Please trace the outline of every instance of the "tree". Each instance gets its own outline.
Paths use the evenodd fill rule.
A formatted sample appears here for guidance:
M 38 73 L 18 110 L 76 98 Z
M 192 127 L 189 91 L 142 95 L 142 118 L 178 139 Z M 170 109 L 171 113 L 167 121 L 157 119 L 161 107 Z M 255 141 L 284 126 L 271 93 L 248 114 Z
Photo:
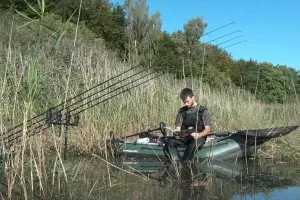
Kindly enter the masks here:
M 126 48 L 128 53 L 129 61 L 133 60 L 137 57 L 141 56 L 146 57 L 146 60 L 150 60 L 153 56 L 157 43 L 161 40 L 161 23 L 160 14 L 157 12 L 150 16 L 148 15 L 149 9 L 145 0 L 126 0 L 125 4 L 126 22 L 126 35 L 128 43 Z
M 175 74 L 177 78 L 182 78 L 181 61 L 180 55 L 176 49 L 176 45 L 168 33 L 164 32 L 163 34 L 162 32 L 162 40 L 157 44 L 157 48 L 155 54 L 154 60 L 153 67 L 156 71 L 161 71 L 166 73 L 166 72 Z
M 184 34 L 186 38 L 186 42 L 189 54 L 192 50 L 194 44 L 198 42 L 200 38 L 203 34 L 208 23 L 204 22 L 203 18 L 199 17 L 197 18 L 195 18 L 188 21 L 188 23 L 184 25 Z
M 235 84 L 255 94 L 258 98 L 270 103 L 271 102 L 275 102 L 282 103 L 286 96 L 286 90 L 285 85 L 286 79 L 282 71 L 271 64 L 266 62 L 262 63 L 258 63 L 252 60 L 249 61 L 239 60 L 236 65 L 235 74 L 231 77 Z
M 284 99 L 285 95 L 285 90 L 284 83 L 285 79 L 282 72 L 269 63 L 263 63 L 259 65 L 261 69 L 260 76 L 258 83 L 258 97 L 268 102 L 277 102 L 282 103 Z
M 175 43 L 177 47 L 176 49 L 181 56 L 182 64 L 182 71 L 184 71 L 184 76 L 194 76 L 198 74 L 199 66 L 197 63 L 201 58 L 203 54 L 199 40 L 200 38 L 203 34 L 207 26 L 206 22 L 204 22 L 202 18 L 198 17 L 190 20 L 184 25 L 184 31 L 177 31 L 172 34 L 172 38 Z M 187 65 L 185 64 L 188 63 Z

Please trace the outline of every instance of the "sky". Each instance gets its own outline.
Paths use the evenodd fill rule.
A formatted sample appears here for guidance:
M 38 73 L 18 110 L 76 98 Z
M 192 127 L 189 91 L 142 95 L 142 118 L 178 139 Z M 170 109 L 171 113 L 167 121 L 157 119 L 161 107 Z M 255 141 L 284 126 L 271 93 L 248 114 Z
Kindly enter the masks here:
M 235 33 L 213 42 L 210 44 L 217 44 L 225 42 L 219 46 L 225 49 L 235 60 L 242 59 L 248 60 L 252 59 L 258 62 L 268 62 L 274 65 L 285 65 L 300 71 L 300 13 L 300 0 L 146 0 L 149 7 L 149 14 L 151 15 L 156 12 L 160 12 L 162 23 L 162 31 L 166 31 L 172 33 L 178 30 L 183 30 L 184 25 L 191 19 L 201 16 L 208 25 L 204 33 L 212 31 L 228 24 L 231 24 L 200 38 L 200 41 L 207 42 L 230 33 L 235 32 Z M 118 3 L 123 6 L 124 0 L 111 0 L 112 3 Z M 233 40 L 226 42 L 232 38 Z

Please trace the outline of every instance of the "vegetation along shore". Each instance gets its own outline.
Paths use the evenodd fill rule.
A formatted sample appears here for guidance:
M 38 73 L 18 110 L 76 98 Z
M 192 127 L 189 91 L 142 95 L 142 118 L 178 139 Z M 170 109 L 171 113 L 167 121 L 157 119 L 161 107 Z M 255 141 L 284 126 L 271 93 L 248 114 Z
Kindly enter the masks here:
M 267 128 L 300 124 L 299 98 L 300 86 L 300 76 L 299 72 L 287 66 L 274 66 L 267 62 L 260 63 L 253 60 L 233 60 L 228 52 L 214 45 L 202 43 L 199 39 L 205 32 L 207 25 L 203 18 L 192 19 L 185 24 L 184 30 L 172 33 L 161 32 L 160 13 L 149 15 L 145 1 L 128 1 L 125 6 L 115 5 L 106 1 L 88 1 L 70 0 L 64 4 L 66 9 L 62 12 L 61 1 L 18 1 L 13 4 L 8 1 L 0 1 L 0 128 L 3 148 L 8 140 L 14 153 L 1 164 L 1 172 L 5 185 L 1 189 L 6 197 L 12 199 L 18 196 L 30 199 L 40 196 L 58 198 L 59 194 L 65 193 L 75 199 L 76 183 L 84 183 L 85 190 L 78 199 L 94 195 L 94 185 L 101 184 L 102 178 L 92 183 L 87 179 L 94 174 L 92 170 L 83 171 L 86 167 L 95 168 L 92 160 L 108 160 L 106 141 L 110 132 L 114 132 L 116 137 L 121 137 L 151 128 L 156 128 L 161 121 L 173 126 L 177 110 L 182 104 L 177 95 L 182 88 L 189 87 L 196 91 L 198 101 L 208 108 L 212 118 L 214 132 Z M 300 157 L 300 142 L 299 129 L 289 135 L 271 140 L 264 144 L 259 156 L 273 162 L 288 162 L 297 163 Z M 75 109 L 79 116 L 79 124 L 68 128 L 68 162 L 63 159 L 65 128 L 54 124 L 46 125 L 46 111 L 58 104 L 60 109 Z M 104 166 L 108 168 L 105 180 L 109 179 L 109 183 L 102 183 L 110 186 L 116 184 L 111 176 L 113 167 L 103 161 Z M 82 155 L 84 159 L 72 164 L 77 155 Z M 20 124 L 17 134 L 12 129 Z M 71 98 L 83 93 L 82 96 L 66 101 Z M 194 33 L 195 26 L 202 27 Z M 38 119 L 30 119 L 40 115 Z M 74 105 L 78 100 L 80 105 Z

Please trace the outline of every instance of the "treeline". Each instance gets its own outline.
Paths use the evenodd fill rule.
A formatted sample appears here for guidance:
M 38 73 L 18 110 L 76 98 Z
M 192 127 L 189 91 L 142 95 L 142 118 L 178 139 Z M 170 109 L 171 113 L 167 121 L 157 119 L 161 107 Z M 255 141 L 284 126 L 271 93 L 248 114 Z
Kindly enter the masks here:
M 179 30 L 172 33 L 162 32 L 161 29 L 162 23 L 159 11 L 150 16 L 148 6 L 146 0 L 126 0 L 124 5 L 116 5 L 106 0 L 94 0 L 87 1 L 73 0 L 64 1 L 60 0 L 45 1 L 41 0 L 2 0 L 0 3 L 0 9 L 23 13 L 32 19 L 40 17 L 37 11 L 42 8 L 44 2 L 46 12 L 59 17 L 58 19 L 67 22 L 77 23 L 78 20 L 81 25 L 87 27 L 93 34 L 94 39 L 103 39 L 106 47 L 118 53 L 121 58 L 131 63 L 136 63 L 142 61 L 147 61 L 155 70 L 172 73 L 178 78 L 193 77 L 198 78 L 214 87 L 225 87 L 235 85 L 252 92 L 258 98 L 266 102 L 280 102 L 293 101 L 297 100 L 297 96 L 300 92 L 300 73 L 294 69 L 287 66 L 276 66 L 266 62 L 262 63 L 252 60 L 233 60 L 227 51 L 217 46 L 201 42 L 200 39 L 204 33 L 207 25 L 203 18 L 195 18 L 190 20 L 183 26 L 183 30 Z

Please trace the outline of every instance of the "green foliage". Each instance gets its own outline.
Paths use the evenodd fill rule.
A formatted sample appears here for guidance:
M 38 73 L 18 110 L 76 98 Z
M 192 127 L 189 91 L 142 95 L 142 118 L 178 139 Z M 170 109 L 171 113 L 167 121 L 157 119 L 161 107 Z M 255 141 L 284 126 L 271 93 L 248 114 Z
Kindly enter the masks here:
M 187 24 L 184 25 L 184 34 L 186 38 L 186 42 L 189 48 L 190 48 L 189 51 L 191 51 L 192 45 L 199 41 L 200 37 L 202 36 L 204 32 L 206 27 L 207 27 L 207 24 L 208 23 L 204 22 L 203 18 L 197 17 L 199 18 L 196 18 L 189 20 Z
M 181 102 L 178 97 L 178 91 L 189 84 L 198 92 L 199 102 L 203 103 L 207 101 L 213 114 L 214 127 L 219 130 L 244 128 L 297 122 L 299 116 L 298 112 L 299 103 L 287 108 L 287 104 L 277 105 L 278 109 L 272 105 L 267 105 L 253 99 L 253 95 L 248 92 L 242 91 L 233 84 L 252 92 L 257 97 L 268 102 L 284 102 L 297 99 L 300 87 L 300 73 L 285 66 L 274 66 L 268 63 L 258 63 L 252 60 L 248 61 L 233 61 L 226 52 L 214 46 L 203 44 L 195 40 L 189 53 L 185 32 L 179 31 L 171 35 L 167 33 L 161 33 L 159 29 L 160 23 L 159 14 L 149 18 L 149 24 L 157 27 L 147 29 L 145 36 L 137 45 L 139 49 L 138 60 L 141 56 L 148 57 L 155 70 L 173 74 L 152 81 L 142 87 L 103 104 L 90 112 L 83 113 L 83 121 L 87 122 L 77 134 L 73 134 L 72 144 L 82 145 L 83 151 L 93 151 L 94 147 L 99 147 L 99 141 L 104 139 L 104 134 L 99 134 L 100 128 L 104 132 L 113 127 L 118 130 L 143 128 L 159 119 L 165 120 L 171 123 L 176 110 L 169 109 L 170 103 L 180 106 Z M 62 16 L 51 13 L 40 14 L 41 18 L 20 11 L 17 15 L 10 11 L 0 12 L 0 84 L 1 88 L 0 105 L 0 118 L 6 128 L 13 125 L 22 120 L 24 104 L 35 112 L 28 115 L 38 114 L 52 106 L 91 87 L 100 82 L 118 74 L 129 67 L 110 57 L 111 52 L 104 48 L 99 37 L 82 23 L 77 27 L 73 22 L 63 22 Z M 208 83 L 215 88 L 220 88 L 218 93 L 202 82 Z M 174 75 L 179 79 L 184 78 L 184 81 L 174 79 Z M 134 46 L 133 40 L 129 40 L 130 44 Z M 39 5 L 35 5 L 35 9 L 39 10 Z M 141 122 L 137 128 L 137 119 Z
M 233 69 L 234 62 L 233 61 L 230 57 L 227 52 L 220 49 L 215 46 L 205 44 L 202 49 L 205 62 L 204 65 L 204 76 L 203 78 L 204 82 L 208 83 L 213 86 L 216 87 L 224 86 L 229 85 L 232 83 L 230 76 L 231 72 Z
M 235 64 L 231 74 L 231 78 L 236 85 L 243 88 L 247 88 L 250 92 L 255 93 L 257 86 L 257 81 L 259 73 L 259 71 L 256 62 L 252 60 L 248 61 L 248 62 L 244 60 L 240 60 L 235 63 Z
M 60 1 L 60 8 L 56 6 L 52 6 L 50 11 L 62 16 L 63 21 L 69 20 L 76 24 L 79 17 L 79 22 L 83 24 L 87 27 L 94 33 L 96 38 L 103 38 L 105 42 L 106 46 L 116 51 L 124 52 L 125 41 L 124 39 L 125 23 L 124 11 L 120 5 L 114 6 L 106 0 L 88 1 L 82 1 L 82 5 L 80 5 L 81 0 L 71 0 L 67 1 Z M 81 9 L 80 12 L 80 18 L 79 15 L 79 9 Z
M 0 9 L 4 10 L 1 16 L 0 33 L 0 41 L 7 46 L 11 41 L 32 54 L 42 49 L 43 43 L 52 47 L 52 51 L 47 49 L 48 55 L 55 55 L 58 60 L 62 59 L 67 65 L 70 61 L 71 51 L 75 48 L 72 39 L 77 31 L 80 42 L 87 44 L 102 44 L 116 52 L 122 58 L 133 64 L 140 61 L 148 62 L 157 71 L 172 73 L 177 78 L 197 77 L 203 82 L 207 83 L 216 88 L 234 84 L 252 93 L 258 98 L 267 102 L 274 102 L 297 101 L 300 91 L 300 72 L 286 66 L 275 66 L 269 63 L 259 63 L 251 59 L 247 61 L 243 60 L 234 61 L 226 51 L 216 46 L 204 44 L 199 41 L 207 26 L 203 18 L 199 17 L 189 20 L 182 29 L 170 34 L 161 31 L 162 22 L 159 11 L 151 15 L 146 0 L 126 0 L 124 5 L 115 5 L 106 0 L 89 1 L 73 0 L 64 1 L 56 0 L 51 1 L 37 0 L 1 0 Z M 79 21 L 79 29 L 75 26 Z M 36 48 L 28 48 L 33 44 Z
M 258 97 L 266 101 L 267 102 L 276 102 L 283 103 L 285 93 L 284 82 L 285 77 L 284 79 L 283 73 L 275 68 L 270 64 L 266 63 L 262 63 L 261 65 L 260 63 L 260 68 L 258 81 L 257 88 L 257 93 Z
M 127 39 L 126 51 L 128 58 L 129 62 L 134 62 L 141 58 L 147 61 L 152 60 L 153 56 L 158 44 L 161 40 L 162 34 L 160 30 L 161 28 L 161 23 L 160 14 L 157 12 L 150 16 L 148 15 L 149 9 L 145 0 L 128 0 L 125 2 L 126 24 L 126 41 Z
M 282 103 L 285 101 L 290 101 L 294 99 L 298 93 L 299 89 L 299 85 L 297 85 L 297 73 L 294 69 L 288 68 L 284 66 L 274 66 L 269 63 L 258 63 L 252 60 L 248 61 L 240 60 L 236 62 L 233 72 L 231 74 L 232 79 L 235 84 L 243 88 L 252 92 L 259 98 L 267 102 L 277 102 Z
M 155 70 L 164 72 L 165 73 L 172 73 L 176 75 L 176 77 L 181 78 L 182 76 L 182 69 L 181 58 L 180 54 L 176 51 L 176 45 L 170 37 L 168 33 L 164 32 L 163 35 L 162 40 L 158 43 L 157 48 L 155 52 L 154 62 L 153 65 Z
M 28 45 L 32 45 L 37 43 L 39 40 L 39 43 L 47 43 L 56 48 L 60 47 L 62 39 L 65 38 L 74 39 L 77 27 L 72 23 L 63 23 L 60 16 L 50 13 L 46 13 L 42 20 L 31 18 L 25 14 L 18 14 L 16 15 L 9 11 L 5 11 L 1 16 L 2 20 L 0 24 L 0 41 L 7 45 L 11 40 L 13 44 L 17 44 L 19 45 L 28 51 L 34 51 L 34 49 L 28 49 Z M 78 31 L 78 36 L 83 42 L 90 43 L 94 43 L 98 41 L 94 39 L 96 36 L 86 27 L 84 25 L 80 25 Z M 70 49 L 73 44 L 70 42 L 64 42 L 62 49 Z M 42 27 L 42 29 L 39 28 Z
M 0 78 L 4 80 L 6 85 L 5 90 L 6 97 L 10 97 L 6 101 L 28 102 L 36 108 L 41 109 L 57 103 L 57 97 L 64 94 L 65 86 L 69 71 L 70 61 L 72 54 L 72 50 L 77 50 L 86 46 L 93 46 L 100 49 L 104 46 L 101 41 L 95 40 L 95 35 L 88 29 L 81 24 L 78 29 L 75 24 L 67 22 L 63 23 L 60 17 L 56 15 L 47 13 L 40 19 L 33 19 L 23 14 L 14 14 L 10 11 L 6 11 L 1 14 L 0 28 L 1 32 L 0 37 L 0 44 L 3 46 L 0 49 Z M 77 75 L 76 67 L 72 72 L 71 83 L 77 82 L 78 75 Z M 77 40 L 80 45 L 74 45 L 75 35 L 77 30 Z M 17 110 L 21 110 L 22 105 L 18 103 Z M 54 83 L 58 83 L 53 87 Z M 93 58 L 95 55 L 91 55 Z
M 108 47 L 114 50 L 124 51 L 124 46 L 125 38 L 124 40 L 125 22 L 124 11 L 119 5 L 115 6 L 108 2 L 109 1 L 83 1 L 82 9 L 81 12 L 80 21 L 86 25 L 98 38 L 104 38 L 105 42 Z M 70 10 L 67 14 L 68 19 L 72 14 L 77 8 L 79 4 L 80 0 L 72 0 L 68 6 Z M 75 14 L 73 19 L 71 17 L 71 21 L 75 22 L 77 20 L 77 16 Z M 70 9 L 71 5 L 74 8 Z
M 79 16 L 79 10 L 81 6 L 81 8 L 79 21 L 91 30 L 95 35 L 95 37 L 104 39 L 107 46 L 115 51 L 124 52 L 125 42 L 125 14 L 122 7 L 119 5 L 114 6 L 106 0 L 88 1 L 82 1 L 82 5 L 80 5 L 81 0 L 70 0 L 66 1 L 54 0 L 50 1 L 30 0 L 25 1 L 23 0 L 16 0 L 11 2 L 5 1 L 2 3 L 0 5 L 3 9 L 8 9 L 15 10 L 21 13 L 26 13 L 27 16 L 34 19 L 39 18 L 39 10 L 45 10 L 50 13 L 60 16 L 63 22 L 70 21 L 76 24 Z M 45 5 L 43 6 L 42 2 L 45 2 Z

